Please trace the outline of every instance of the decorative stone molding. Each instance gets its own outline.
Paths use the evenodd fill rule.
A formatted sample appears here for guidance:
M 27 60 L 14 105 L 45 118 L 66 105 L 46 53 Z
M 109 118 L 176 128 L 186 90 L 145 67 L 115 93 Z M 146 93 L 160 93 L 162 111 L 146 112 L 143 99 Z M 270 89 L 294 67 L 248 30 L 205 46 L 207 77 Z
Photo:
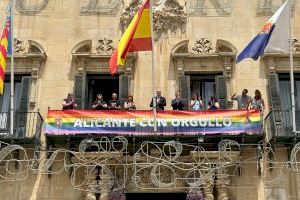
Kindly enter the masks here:
M 117 14 L 119 9 L 122 4 L 122 0 L 82 0 L 82 4 L 80 9 L 80 13 L 83 15 L 115 15 Z
M 14 38 L 13 43 L 13 49 L 15 54 L 20 55 L 24 54 L 26 53 L 26 49 L 25 44 L 23 39 L 18 38 Z
M 164 34 L 168 34 L 169 32 L 176 33 L 179 29 L 183 33 L 185 33 L 186 26 L 187 20 L 187 16 L 184 10 L 184 7 L 179 4 L 176 0 L 161 0 L 154 3 L 153 15 L 154 31 L 154 39 L 157 40 Z M 120 19 L 123 30 L 128 26 L 137 10 L 138 6 L 140 6 L 141 2 L 136 0 L 130 3 L 125 9 L 122 13 Z
M 233 64 L 234 66 L 233 58 L 229 56 L 227 57 L 224 56 L 223 58 L 224 62 L 224 74 L 227 78 L 231 78 L 233 70 Z
M 256 11 L 257 15 L 262 16 L 269 16 L 275 13 L 277 9 L 281 6 L 284 1 L 280 0 L 258 0 L 257 8 Z M 294 13 L 296 2 L 296 0 L 292 0 L 292 14 Z
M 43 1 L 38 4 L 33 6 L 30 6 L 26 5 L 25 0 L 16 0 L 15 3 L 15 7 L 17 11 L 21 14 L 26 15 L 35 15 L 43 11 L 48 6 L 49 0 L 41 0 Z
M 187 1 L 187 9 L 189 16 L 230 16 L 232 12 L 233 6 L 233 1 L 231 0 L 224 1 L 222 0 L 211 0 L 207 1 L 203 0 L 196 0 L 192 1 Z
M 109 38 L 104 37 L 104 38 L 96 40 L 98 41 L 97 47 L 96 45 L 95 49 L 97 54 L 106 55 L 111 55 L 113 53 L 114 47 L 112 46 L 113 42 L 113 40 Z
M 293 52 L 298 53 L 300 53 L 300 41 L 299 40 L 294 38 L 292 43 L 293 45 Z
M 229 199 L 228 195 L 228 191 L 227 189 L 230 184 L 229 175 L 227 174 L 217 174 L 216 187 L 218 195 L 217 199 L 220 200 L 227 200 Z
M 84 74 L 86 67 L 86 58 L 81 58 L 83 59 L 77 59 L 75 60 L 76 64 L 76 75 L 82 76 Z
M 114 49 L 113 45 L 113 41 L 109 38 L 104 38 L 97 40 L 97 43 L 95 43 L 91 40 L 86 40 L 82 41 L 77 44 L 72 48 L 73 64 L 74 70 L 77 75 L 84 75 L 85 72 L 92 73 L 98 73 L 109 74 L 109 60 Z M 132 78 L 134 75 L 135 61 L 138 55 L 130 52 L 127 56 L 126 64 L 124 68 L 122 67 L 118 69 L 119 73 L 127 75 Z
M 196 40 L 192 48 L 191 49 L 190 53 L 193 54 L 207 54 L 212 53 L 210 52 L 214 49 L 213 48 L 212 44 L 210 40 L 205 38 L 201 38 L 197 40 Z

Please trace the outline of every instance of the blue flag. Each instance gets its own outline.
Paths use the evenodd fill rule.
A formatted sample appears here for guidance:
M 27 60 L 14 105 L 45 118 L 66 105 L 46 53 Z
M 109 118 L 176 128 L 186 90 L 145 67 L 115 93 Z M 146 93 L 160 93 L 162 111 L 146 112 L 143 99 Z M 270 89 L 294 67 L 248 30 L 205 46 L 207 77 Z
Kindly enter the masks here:
M 237 63 L 241 61 L 246 58 L 251 58 L 256 60 L 265 52 L 274 52 L 272 51 L 281 52 L 286 52 L 288 45 L 288 27 L 285 26 L 288 24 L 289 10 L 289 6 L 287 6 L 287 0 L 275 13 L 268 21 L 264 26 L 261 31 L 245 48 L 238 56 L 236 61 Z

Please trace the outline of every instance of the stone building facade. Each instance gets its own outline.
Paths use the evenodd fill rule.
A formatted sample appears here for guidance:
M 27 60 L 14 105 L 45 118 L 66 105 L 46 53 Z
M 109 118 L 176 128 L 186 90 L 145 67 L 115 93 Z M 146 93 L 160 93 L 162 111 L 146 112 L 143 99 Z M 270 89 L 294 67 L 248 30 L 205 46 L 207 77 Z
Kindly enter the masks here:
M 167 99 L 167 109 L 171 108 L 170 103 L 176 91 L 180 91 L 185 102 L 189 102 L 193 93 L 199 90 L 204 102 L 213 94 L 221 100 L 221 106 L 228 109 L 236 109 L 236 103 L 229 100 L 232 94 L 241 93 L 243 88 L 247 88 L 252 97 L 256 89 L 260 90 L 266 103 L 264 135 L 260 136 L 247 135 L 233 136 L 205 136 L 190 138 L 159 138 L 131 138 L 96 137 L 87 142 L 83 140 L 91 136 L 74 137 L 47 137 L 41 132 L 36 139 L 37 128 L 29 129 L 24 136 L 11 142 L 10 138 L 4 137 L 0 147 L 8 152 L 0 152 L 0 165 L 2 169 L 0 199 L 30 199 L 34 200 L 85 199 L 107 199 L 113 187 L 130 194 L 143 193 L 187 193 L 194 188 L 200 188 L 206 199 L 230 200 L 277 199 L 283 200 L 300 198 L 300 192 L 297 156 L 299 138 L 290 132 L 286 112 L 289 100 L 282 99 L 288 88 L 289 59 L 288 54 L 268 53 L 257 61 L 246 60 L 236 65 L 235 60 L 237 55 L 259 31 L 267 20 L 281 4 L 282 0 L 256 0 L 252 1 L 216 0 L 154 0 L 154 47 L 156 86 Z M 116 77 L 109 76 L 108 62 L 115 47 L 141 1 L 137 0 L 15 0 L 14 15 L 14 30 L 15 72 L 19 85 L 17 91 L 20 95 L 17 107 L 21 112 L 40 113 L 39 117 L 45 119 L 48 109 L 61 109 L 61 102 L 69 92 L 73 92 L 81 109 L 88 109 L 96 92 L 103 92 L 108 85 L 112 85 L 107 94 L 114 91 L 118 93 L 121 100 L 132 93 L 138 109 L 147 111 L 152 94 L 152 52 L 139 52 L 128 55 L 125 67 L 120 69 Z M 294 65 L 297 92 L 295 101 L 300 103 L 300 3 L 295 0 L 292 3 L 292 25 Z M 140 162 L 153 163 L 157 154 L 164 152 L 164 145 L 172 147 L 176 158 L 163 158 L 165 165 L 160 168 L 146 169 L 141 172 L 137 168 L 144 169 Z M 125 149 L 103 149 L 101 145 L 106 144 L 112 145 L 120 142 L 127 145 Z M 0 15 L 3 20 L 8 0 L 0 1 Z M 144 153 L 142 144 L 152 145 L 153 150 Z M 189 173 L 193 173 L 199 182 L 190 183 Z M 193 168 L 195 163 L 207 173 L 201 173 Z M 99 150 L 93 153 L 84 151 L 92 146 Z M 269 107 L 280 110 L 280 116 L 273 112 L 269 112 Z M 6 73 L 9 82 L 10 65 L 8 61 Z M 163 172 L 158 178 L 156 169 Z M 117 188 L 114 180 L 121 180 Z M 155 145 L 158 141 L 165 141 L 163 145 L 159 144 Z M 101 181 L 97 180 L 97 173 L 101 175 Z M 191 140 L 193 148 L 186 145 Z M 275 104 L 279 98 L 282 104 Z M 178 165 L 185 162 L 187 166 Z M 100 168 L 96 163 L 102 163 Z M 177 176 L 170 176 L 173 172 Z

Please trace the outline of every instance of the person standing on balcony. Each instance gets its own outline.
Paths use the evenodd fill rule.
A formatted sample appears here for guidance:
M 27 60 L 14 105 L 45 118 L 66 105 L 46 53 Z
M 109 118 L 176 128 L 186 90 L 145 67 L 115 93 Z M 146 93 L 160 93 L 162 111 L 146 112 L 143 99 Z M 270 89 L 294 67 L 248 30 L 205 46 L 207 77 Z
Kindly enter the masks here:
M 219 108 L 219 104 L 215 97 L 213 96 L 211 96 L 208 102 L 208 108 L 206 109 L 211 110 L 218 110 Z
M 157 95 L 154 99 L 156 100 L 156 109 L 159 110 L 164 110 L 164 106 L 166 106 L 166 101 L 165 97 L 161 96 L 161 91 L 159 90 L 157 90 Z M 153 107 L 153 100 L 152 98 L 150 105 L 150 107 Z
M 251 109 L 261 110 L 259 111 L 262 112 L 262 114 L 265 108 L 265 104 L 263 98 L 262 100 L 262 95 L 260 91 L 259 90 L 255 90 L 255 95 L 252 99 L 251 97 Z
M 236 95 L 236 94 L 235 92 L 231 98 L 231 100 L 236 100 L 238 103 L 238 109 L 247 109 L 249 105 L 251 98 L 251 97 L 247 95 L 248 91 L 247 89 L 243 89 L 242 95 Z
M 117 95 L 118 94 L 114 93 L 112 95 L 112 100 L 110 100 L 108 104 L 108 108 L 112 110 L 119 110 L 121 109 L 120 102 L 121 101 L 117 100 Z
M 107 109 L 107 105 L 105 101 L 103 99 L 103 95 L 101 94 L 97 94 L 96 99 L 93 103 L 92 108 L 92 110 L 102 110 Z
M 181 96 L 179 91 L 178 90 L 175 94 L 175 100 L 174 98 L 171 102 L 171 106 L 173 107 L 173 110 L 183 110 L 184 105 L 181 99 Z
M 193 99 L 192 99 L 190 104 L 192 109 L 193 110 L 197 111 L 202 110 L 203 104 L 201 98 L 198 93 L 195 93 Z
M 72 93 L 69 93 L 67 97 L 67 98 L 64 99 L 62 103 L 62 108 L 63 106 L 62 110 L 73 110 L 77 108 L 77 104 L 75 103 L 75 99 Z
M 127 99 L 124 103 L 124 109 L 127 110 L 136 110 L 136 108 L 135 104 L 133 100 L 133 96 L 131 95 L 130 94 L 127 98 Z

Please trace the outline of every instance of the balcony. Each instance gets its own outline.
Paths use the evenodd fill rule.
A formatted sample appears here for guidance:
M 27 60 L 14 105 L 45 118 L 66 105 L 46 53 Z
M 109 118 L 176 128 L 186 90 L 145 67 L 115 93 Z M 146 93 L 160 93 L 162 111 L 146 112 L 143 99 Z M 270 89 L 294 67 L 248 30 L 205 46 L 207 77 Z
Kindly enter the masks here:
M 10 113 L 8 112 L 1 112 L 0 115 L 0 139 L 3 140 L 20 140 L 25 139 L 29 141 L 35 140 L 39 141 L 40 136 L 41 134 L 43 123 L 43 119 L 39 112 L 15 112 L 14 121 L 14 131 L 12 135 L 10 132 Z
M 136 110 L 132 111 L 118 110 L 103 110 L 99 111 L 85 110 L 49 110 L 45 125 L 44 133 L 48 136 L 85 135 L 112 135 L 135 136 L 193 136 L 236 135 L 244 134 L 262 136 L 262 128 L 260 112 L 255 110 L 226 110 L 204 111 L 158 111 L 156 119 L 154 120 L 153 112 L 149 110 Z M 154 124 L 156 120 L 156 124 L 157 131 L 154 131 Z
M 265 125 L 264 129 L 267 134 L 268 141 L 269 140 L 276 138 L 287 138 L 297 136 L 294 132 L 293 134 L 292 125 L 292 113 L 291 109 L 286 109 L 288 110 L 271 110 L 267 116 L 265 118 Z M 296 111 L 296 129 L 299 130 L 300 128 L 300 111 Z

